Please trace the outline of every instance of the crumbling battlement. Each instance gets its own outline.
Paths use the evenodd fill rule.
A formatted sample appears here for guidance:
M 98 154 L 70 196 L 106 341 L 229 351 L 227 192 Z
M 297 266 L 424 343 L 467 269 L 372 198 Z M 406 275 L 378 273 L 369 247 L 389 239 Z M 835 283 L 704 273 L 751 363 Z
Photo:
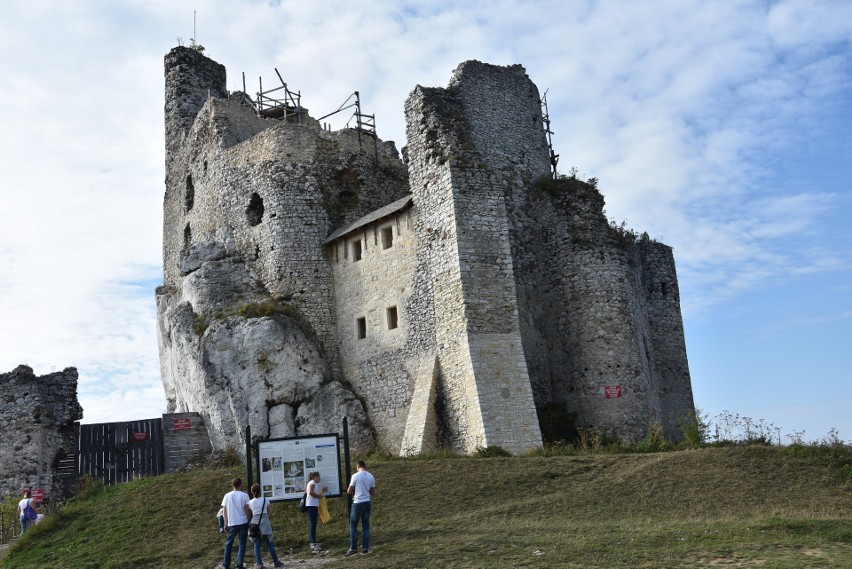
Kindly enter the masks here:
M 64 453 L 73 458 L 77 451 L 77 440 L 75 423 L 82 418 L 83 411 L 77 400 L 77 370 L 72 368 L 38 377 L 29 366 L 21 365 L 11 372 L 0 374 L 0 473 L 0 496 L 10 494 L 18 497 L 24 488 L 42 488 L 49 499 L 61 500 L 70 489 L 63 488 L 62 480 L 57 471 Z

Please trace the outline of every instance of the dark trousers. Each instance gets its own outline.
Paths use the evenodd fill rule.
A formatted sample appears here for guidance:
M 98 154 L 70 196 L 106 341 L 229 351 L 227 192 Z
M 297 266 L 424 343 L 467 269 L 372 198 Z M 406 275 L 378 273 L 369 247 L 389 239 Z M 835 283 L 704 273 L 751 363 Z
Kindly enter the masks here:
M 358 539 L 358 524 L 360 520 L 362 528 L 362 543 L 364 551 L 369 550 L 370 544 L 370 526 L 371 502 L 367 501 L 362 503 L 352 504 L 349 523 L 350 535 L 350 551 L 357 551 Z
M 227 527 L 228 533 L 225 541 L 223 567 L 228 569 L 230 566 L 233 542 L 236 537 L 239 536 L 239 543 L 236 561 L 237 568 L 242 569 L 245 554 L 249 523 Z
M 306 512 L 308 517 L 309 523 L 309 544 L 316 544 L 316 530 L 318 519 L 318 506 L 308 506 Z

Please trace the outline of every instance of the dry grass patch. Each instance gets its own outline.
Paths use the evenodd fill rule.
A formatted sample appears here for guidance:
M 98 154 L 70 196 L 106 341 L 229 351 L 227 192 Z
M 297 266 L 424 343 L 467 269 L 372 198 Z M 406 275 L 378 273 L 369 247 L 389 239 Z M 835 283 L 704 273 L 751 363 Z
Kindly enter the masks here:
M 379 484 L 373 514 L 373 554 L 352 560 L 341 558 L 348 545 L 345 499 L 331 500 L 331 523 L 319 526 L 318 537 L 330 550 L 320 558 L 307 552 L 307 520 L 292 504 L 273 504 L 276 549 L 289 561 L 358 566 L 362 569 L 557 567 L 609 568 L 740 567 L 852 567 L 852 481 L 844 475 L 844 460 L 791 453 L 783 448 L 754 446 L 643 454 L 500 458 L 367 461 Z M 232 476 L 245 474 L 235 469 L 204 470 L 134 482 L 99 492 L 64 509 L 60 517 L 29 535 L 0 563 L 4 569 L 64 568 L 117 569 L 166 567 L 211 569 L 221 560 L 222 538 L 216 529 L 215 512 Z

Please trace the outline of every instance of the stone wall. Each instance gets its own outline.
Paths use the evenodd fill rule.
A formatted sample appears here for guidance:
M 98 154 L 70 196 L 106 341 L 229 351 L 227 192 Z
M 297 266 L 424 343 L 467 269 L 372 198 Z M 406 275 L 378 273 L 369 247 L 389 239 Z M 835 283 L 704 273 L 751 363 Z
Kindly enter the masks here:
M 72 368 L 38 377 L 29 366 L 21 365 L 11 372 L 0 374 L 0 473 L 0 496 L 10 494 L 18 497 L 25 488 L 41 488 L 50 500 L 61 500 L 67 495 L 57 471 L 57 463 L 63 452 L 74 456 L 77 451 L 77 443 L 75 422 L 81 420 L 83 411 L 77 400 L 77 370 Z
M 693 416 L 695 412 L 680 303 L 679 287 L 672 248 L 666 245 L 643 239 L 638 245 L 643 277 L 641 284 L 648 313 L 650 354 L 656 374 L 660 405 L 659 419 L 666 433 L 673 438 L 680 436 L 683 420 Z
M 476 62 L 467 62 L 458 67 L 448 89 L 415 89 L 406 103 L 409 167 L 412 192 L 426 223 L 424 230 L 434 282 L 434 301 L 443 404 L 450 427 L 452 448 L 469 452 L 480 446 L 500 446 L 515 453 L 542 444 L 521 339 L 505 195 L 510 186 L 534 179 L 548 171 L 549 165 L 537 91 L 520 66 L 501 68 Z
M 574 178 L 560 181 L 542 180 L 529 192 L 514 197 L 513 246 L 520 270 L 517 275 L 525 349 L 538 408 L 555 403 L 576 417 L 576 426 L 606 432 L 631 441 L 644 437 L 652 425 L 659 422 L 669 438 L 680 438 L 679 421 L 693 411 L 693 407 L 678 296 L 671 249 L 610 225 L 603 214 L 604 199 L 595 188 Z M 619 388 L 621 397 L 606 397 L 606 387 Z M 668 295 L 663 299 L 660 291 L 664 287 Z
M 399 452 L 418 361 L 409 341 L 409 321 L 419 315 L 407 309 L 412 294 L 418 241 L 414 233 L 410 211 L 406 205 L 404 209 L 342 234 L 331 243 L 330 254 L 334 270 L 336 308 L 338 323 L 337 333 L 344 375 L 364 403 L 383 448 L 395 454 Z

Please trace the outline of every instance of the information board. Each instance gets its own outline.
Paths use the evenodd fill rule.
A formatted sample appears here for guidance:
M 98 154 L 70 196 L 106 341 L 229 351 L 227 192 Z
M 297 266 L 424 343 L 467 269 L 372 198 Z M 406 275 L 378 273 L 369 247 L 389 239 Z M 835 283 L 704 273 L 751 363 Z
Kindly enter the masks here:
M 262 496 L 272 501 L 299 500 L 304 493 L 309 474 L 315 471 L 320 473 L 321 478 L 320 487 L 328 486 L 326 496 L 333 497 L 341 495 L 342 484 L 340 468 L 339 438 L 337 434 L 262 440 L 257 443 L 257 469 Z

